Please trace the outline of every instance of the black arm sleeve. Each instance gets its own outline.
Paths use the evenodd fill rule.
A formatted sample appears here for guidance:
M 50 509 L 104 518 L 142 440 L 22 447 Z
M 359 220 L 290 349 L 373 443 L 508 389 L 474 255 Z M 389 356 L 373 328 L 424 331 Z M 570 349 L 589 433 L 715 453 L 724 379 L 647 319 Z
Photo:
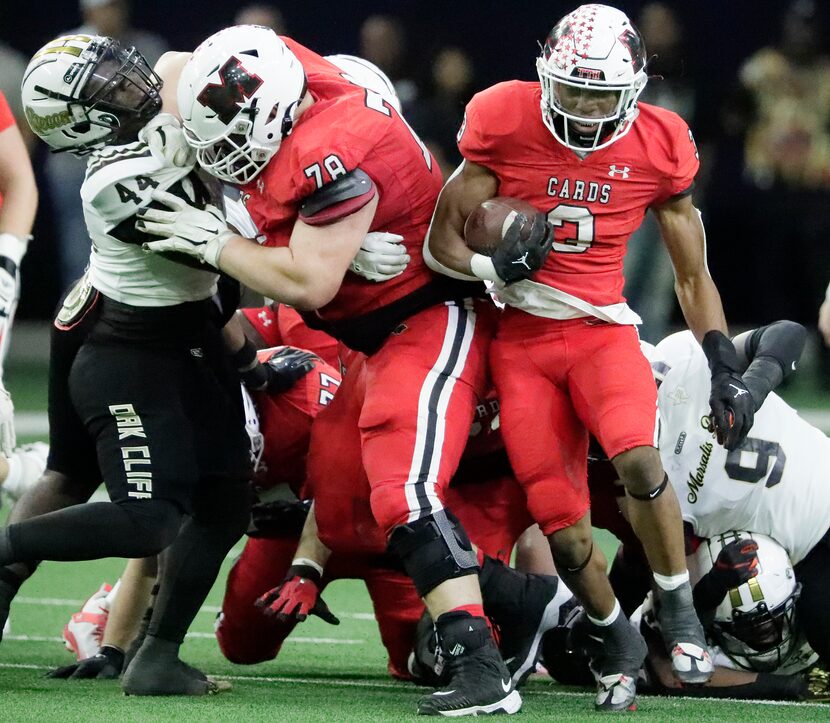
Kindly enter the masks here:
M 806 339 L 806 329 L 796 322 L 781 320 L 738 336 L 734 341 L 741 363 L 747 365 L 743 375 L 743 379 L 756 404 L 756 412 L 768 395 L 794 370 L 803 350 Z
M 694 607 L 705 630 L 713 622 L 716 609 L 723 600 L 728 591 L 719 583 L 711 571 L 700 579 L 694 587 L 693 592 Z

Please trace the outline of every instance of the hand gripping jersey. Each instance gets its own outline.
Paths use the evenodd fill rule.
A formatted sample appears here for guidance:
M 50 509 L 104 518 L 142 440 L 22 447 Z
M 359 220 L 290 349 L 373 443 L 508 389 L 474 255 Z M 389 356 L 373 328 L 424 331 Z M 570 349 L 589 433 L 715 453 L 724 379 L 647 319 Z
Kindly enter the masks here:
M 660 415 L 659 449 L 664 467 L 677 493 L 684 519 L 691 523 L 697 536 L 712 537 L 738 528 L 771 536 L 785 548 L 794 564 L 802 560 L 830 528 L 830 440 L 820 431 L 806 422 L 776 394 L 771 393 L 755 416 L 754 424 L 741 448 L 730 452 L 721 446 L 707 429 L 709 409 L 710 373 L 705 355 L 691 333 L 687 331 L 669 336 L 657 345 L 652 364 L 658 378 L 662 376 L 658 392 Z
M 135 230 L 135 215 L 138 209 L 153 203 L 151 196 L 155 189 L 168 191 L 192 202 L 204 202 L 204 190 L 200 181 L 191 174 L 191 169 L 166 166 L 154 157 L 145 143 L 137 142 L 128 145 L 107 147 L 90 155 L 81 194 L 86 223 L 92 242 L 89 271 L 91 285 L 108 297 L 122 303 L 142 307 L 163 307 L 208 298 L 215 293 L 218 275 L 208 266 L 199 268 L 143 251 L 142 243 L 153 238 Z
M 400 276 L 380 284 L 373 283 L 348 271 L 335 299 L 317 313 L 324 319 L 351 318 L 386 305 L 424 286 L 434 278 L 423 262 L 421 252 L 423 241 L 442 184 L 440 170 L 428 151 L 404 120 L 379 93 L 351 83 L 337 66 L 288 38 L 282 38 L 302 63 L 307 76 L 308 91 L 316 101 L 300 118 L 291 134 L 283 140 L 278 152 L 258 178 L 242 188 L 243 200 L 257 228 L 269 246 L 287 246 L 302 203 L 322 186 L 358 168 L 370 176 L 379 193 L 379 204 L 370 230 L 401 234 L 412 261 Z
M 340 374 L 321 359 L 315 359 L 313 369 L 286 391 L 276 393 L 256 392 L 250 393 L 242 386 L 242 392 L 246 410 L 246 426 L 251 442 L 252 455 L 258 463 L 253 484 L 262 491 L 285 483 L 299 499 L 308 499 L 312 494 L 305 487 L 307 458 L 312 424 L 319 412 L 330 403 L 341 382 Z M 263 363 L 280 347 L 261 350 L 257 355 Z
M 553 250 L 542 269 L 529 281 L 516 282 L 498 293 L 506 303 L 546 317 L 543 306 L 550 292 L 539 285 L 558 290 L 592 305 L 601 307 L 623 303 L 623 261 L 629 236 L 639 227 L 648 208 L 690 190 L 699 164 L 695 145 L 686 122 L 669 110 L 639 103 L 639 115 L 629 133 L 609 146 L 581 157 L 556 140 L 543 122 L 540 110 L 541 92 L 539 82 L 512 81 L 496 85 L 472 97 L 458 136 L 458 146 L 465 159 L 490 169 L 499 179 L 497 195 L 522 198 L 547 214 L 556 234 Z M 607 320 L 637 323 L 636 315 L 612 309 Z M 584 310 L 569 313 L 560 309 L 555 318 L 570 318 L 587 315 Z

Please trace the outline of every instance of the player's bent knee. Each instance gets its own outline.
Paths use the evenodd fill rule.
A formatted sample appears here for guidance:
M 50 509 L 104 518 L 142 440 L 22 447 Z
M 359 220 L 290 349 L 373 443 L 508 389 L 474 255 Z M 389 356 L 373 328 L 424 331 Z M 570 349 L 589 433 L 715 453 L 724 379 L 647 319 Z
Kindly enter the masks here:
M 390 537 L 396 528 L 406 523 L 410 513 L 402 487 L 391 484 L 381 484 L 372 487 L 370 495 L 370 505 L 373 516 L 386 537 Z
M 120 508 L 129 516 L 137 545 L 132 557 L 147 557 L 158 554 L 169 546 L 177 536 L 183 517 L 181 509 L 171 501 L 159 499 L 129 501 L 118 503 Z
M 644 496 L 650 495 L 652 491 L 660 487 L 665 477 L 665 473 L 657 450 L 652 447 L 637 447 L 620 454 L 612 459 L 612 463 L 630 495 L 638 499 Z
M 479 568 L 470 540 L 457 519 L 448 510 L 440 510 L 434 513 L 410 523 L 396 527 L 389 538 L 388 550 L 400 558 L 407 573 L 412 579 L 419 596 L 423 597 L 439 585 L 448 580 L 477 573 Z
M 587 567 L 592 558 L 593 548 L 593 538 L 590 525 L 581 521 L 576 524 L 553 533 L 549 538 L 550 547 L 554 562 L 558 570 L 573 572 L 578 572 Z

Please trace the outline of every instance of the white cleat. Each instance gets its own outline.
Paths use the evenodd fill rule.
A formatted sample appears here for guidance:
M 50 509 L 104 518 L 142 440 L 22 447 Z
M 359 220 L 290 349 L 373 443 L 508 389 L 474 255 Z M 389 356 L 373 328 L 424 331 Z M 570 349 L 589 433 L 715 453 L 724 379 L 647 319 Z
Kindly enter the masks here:
M 15 449 L 8 459 L 9 467 L 9 473 L 2 485 L 2 491 L 13 501 L 17 500 L 38 481 L 45 469 L 49 450 L 49 445 L 41 441 L 30 444 L 24 445 Z
M 74 653 L 79 661 L 93 656 L 97 653 L 102 641 L 109 613 L 108 595 L 113 587 L 107 583 L 102 583 L 101 587 L 85 602 L 80 612 L 73 614 L 70 620 L 64 627 L 63 636 L 67 649 Z
M 674 675 L 683 683 L 692 685 L 705 683 L 711 679 L 714 671 L 714 666 L 709 653 L 707 649 L 695 644 L 687 642 L 678 642 L 670 652 L 671 665 Z

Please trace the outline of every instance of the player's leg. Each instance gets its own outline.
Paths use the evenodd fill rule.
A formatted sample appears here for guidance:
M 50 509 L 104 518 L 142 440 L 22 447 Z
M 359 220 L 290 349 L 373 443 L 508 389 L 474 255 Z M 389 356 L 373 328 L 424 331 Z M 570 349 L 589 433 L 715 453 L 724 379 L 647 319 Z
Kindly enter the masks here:
M 713 669 L 702 627 L 695 614 L 685 557 L 682 523 L 678 501 L 665 473 L 656 446 L 657 404 L 656 389 L 650 367 L 640 350 L 636 330 L 632 327 L 611 325 L 587 326 L 571 331 L 571 341 L 581 354 L 569 373 L 569 389 L 575 411 L 596 437 L 611 460 L 626 489 L 626 502 L 632 527 L 642 543 L 652 569 L 660 607 L 661 630 L 677 676 L 685 683 L 703 683 L 711 676 Z
M 70 507 L 6 526 L 0 539 L 0 564 L 36 559 L 81 560 L 114 556 L 138 558 L 157 554 L 171 543 L 177 533 L 195 478 L 192 436 L 188 434 L 188 419 L 176 386 L 181 373 L 176 361 L 151 349 L 128 349 L 116 344 L 86 343 L 79 352 L 72 367 L 70 387 L 74 405 L 90 433 L 96 440 L 98 459 L 112 502 L 98 502 Z
M 134 695 L 201 695 L 216 689 L 214 683 L 179 659 L 178 654 L 186 633 L 215 581 L 226 554 L 245 531 L 250 517 L 250 454 L 239 388 L 217 336 L 208 336 L 202 343 L 201 356 L 188 354 L 184 373 L 177 381 L 194 441 L 194 456 L 191 460 L 201 475 L 196 488 L 189 490 L 192 511 L 172 545 L 162 554 L 158 596 L 145 640 L 124 674 L 123 687 L 126 693 Z
M 50 672 L 49 677 L 65 679 L 111 679 L 119 677 L 124 667 L 126 653 L 139 633 L 142 617 L 148 606 L 158 573 L 157 557 L 129 560 L 118 582 L 110 589 L 103 589 L 97 601 L 94 595 L 82 609 L 80 616 L 75 614 L 65 628 L 64 637 L 69 644 L 71 635 L 72 645 L 79 659 L 75 664 L 60 667 Z M 103 618 L 103 630 L 95 630 L 96 618 Z M 92 608 L 92 619 L 84 620 L 87 608 Z M 88 651 L 86 655 L 81 655 L 81 649 Z
M 412 680 L 412 673 L 409 668 L 409 658 L 414 646 L 416 628 L 425 608 L 423 602 L 417 593 L 411 579 L 401 572 L 389 569 L 368 566 L 363 575 L 372 602 L 382 641 L 388 653 L 388 671 L 393 677 L 404 680 Z
M 828 532 L 794 568 L 796 579 L 801 585 L 801 592 L 796 605 L 797 618 L 811 647 L 818 655 L 825 666 L 830 667 L 830 617 L 827 613 L 827 601 L 830 594 L 830 576 L 827 571 L 830 567 L 830 532 Z
M 419 701 L 419 713 L 431 714 L 515 713 L 522 702 L 500 657 L 483 612 L 477 576 L 478 566 L 468 537 L 457 520 L 443 505 L 443 492 L 455 470 L 467 440 L 475 403 L 484 392 L 486 355 L 489 344 L 489 309 L 470 303 L 446 303 L 411 316 L 367 362 L 366 397 L 360 420 L 364 464 L 371 487 L 371 505 L 376 521 L 389 537 L 390 551 L 398 555 L 435 620 L 451 672 L 449 688 Z
M 221 609 L 215 625 L 216 636 L 221 651 L 228 660 L 237 664 L 255 664 L 276 658 L 283 642 L 296 625 L 294 621 L 280 621 L 274 616 L 265 615 L 262 610 L 254 605 L 259 597 L 278 586 L 282 582 L 293 559 L 299 536 L 287 536 L 283 538 L 249 538 L 241 555 L 234 563 L 228 575 Z
M 645 656 L 645 643 L 622 615 L 606 574 L 606 560 L 600 549 L 593 544 L 587 485 L 588 434 L 573 407 L 561 370 L 568 369 L 567 345 L 559 328 L 545 332 L 544 328 L 537 333 L 519 334 L 519 328 L 497 339 L 492 348 L 492 370 L 501 406 L 501 429 L 513 469 L 527 496 L 529 510 L 548 539 L 558 574 L 599 626 L 607 654 L 604 658 L 596 704 L 601 709 L 624 709 L 633 705 L 636 694 L 636 675 Z

